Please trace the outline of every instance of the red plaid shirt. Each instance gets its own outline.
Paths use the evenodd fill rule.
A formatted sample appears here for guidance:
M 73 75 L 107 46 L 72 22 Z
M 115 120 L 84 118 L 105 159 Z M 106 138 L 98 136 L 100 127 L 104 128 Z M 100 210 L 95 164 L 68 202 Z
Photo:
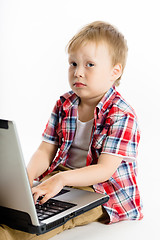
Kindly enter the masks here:
M 86 166 L 93 164 L 97 164 L 98 159 L 101 153 L 106 153 L 123 157 L 121 164 L 111 178 L 105 182 L 94 185 L 95 191 L 99 193 L 108 194 L 110 198 L 108 202 L 103 205 L 110 217 L 110 222 L 117 222 L 117 221 L 130 219 L 134 220 L 138 220 L 142 218 L 140 196 L 136 181 L 137 171 L 137 162 L 136 164 L 137 149 L 140 137 L 136 116 L 133 110 L 125 101 L 113 86 L 104 96 L 95 108 L 94 117 L 94 121 L 91 139 L 87 157 Z M 71 91 L 60 97 L 60 98 L 56 103 L 43 135 L 43 140 L 54 144 L 58 144 L 59 148 L 58 154 L 52 162 L 49 169 L 40 177 L 40 179 L 51 172 L 60 164 L 65 165 L 68 158 L 68 151 L 74 139 L 76 129 L 77 113 L 79 101 L 79 97 Z

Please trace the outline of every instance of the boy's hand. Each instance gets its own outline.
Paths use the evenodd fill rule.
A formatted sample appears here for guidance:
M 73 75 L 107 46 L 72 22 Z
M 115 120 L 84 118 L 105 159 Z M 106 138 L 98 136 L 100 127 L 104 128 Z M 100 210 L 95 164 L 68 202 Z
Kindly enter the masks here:
M 42 200 L 39 201 L 39 204 L 43 204 L 49 199 L 52 197 L 53 197 L 59 193 L 62 189 L 64 187 L 61 179 L 61 175 L 59 174 L 55 174 L 57 175 L 53 176 L 40 184 L 37 186 L 32 188 L 32 192 L 35 204 L 37 203 L 37 200 L 38 198 L 43 196 Z

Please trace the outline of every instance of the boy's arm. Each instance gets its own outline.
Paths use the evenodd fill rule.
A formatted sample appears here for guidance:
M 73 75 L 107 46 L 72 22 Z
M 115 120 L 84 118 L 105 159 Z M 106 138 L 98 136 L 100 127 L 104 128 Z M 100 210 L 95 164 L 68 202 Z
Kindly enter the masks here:
M 35 204 L 39 196 L 43 196 L 44 195 L 43 199 L 39 203 L 42 204 L 48 200 L 50 198 L 54 196 L 65 186 L 88 186 L 100 183 L 105 181 L 109 179 L 114 173 L 120 164 L 123 158 L 108 154 L 101 154 L 100 156 L 97 164 L 84 167 L 79 169 L 71 170 L 59 173 L 55 175 L 38 186 L 33 188 L 32 191 L 34 195 Z
M 39 147 L 32 157 L 27 167 L 27 170 L 30 183 L 30 184 L 32 188 L 33 180 L 38 177 L 46 171 L 50 165 L 51 162 L 55 156 L 58 148 L 58 146 L 53 144 L 48 143 L 43 141 L 40 145 Z
M 63 181 L 65 185 L 70 186 L 88 186 L 103 182 L 104 182 L 110 178 L 114 173 L 120 164 L 123 158 L 108 154 L 104 154 L 102 153 L 99 158 L 98 163 L 98 164 L 88 166 L 74 170 L 69 174 L 69 172 L 64 172 L 64 174 L 62 176 Z

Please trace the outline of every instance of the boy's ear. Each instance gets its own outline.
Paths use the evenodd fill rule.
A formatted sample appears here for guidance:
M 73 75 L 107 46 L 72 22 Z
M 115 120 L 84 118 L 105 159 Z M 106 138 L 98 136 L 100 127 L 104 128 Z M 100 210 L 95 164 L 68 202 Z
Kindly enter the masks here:
M 122 75 L 122 65 L 121 64 L 117 64 L 113 67 L 112 72 L 112 80 L 115 81 Z

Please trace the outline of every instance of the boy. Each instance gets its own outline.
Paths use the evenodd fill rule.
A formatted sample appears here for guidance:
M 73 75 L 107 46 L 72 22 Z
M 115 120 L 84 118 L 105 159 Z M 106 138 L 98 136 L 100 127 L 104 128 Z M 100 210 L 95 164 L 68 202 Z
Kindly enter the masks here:
M 98 21 L 90 24 L 86 26 L 70 40 L 67 48 L 69 57 L 69 81 L 72 91 L 65 94 L 57 101 L 43 135 L 43 141 L 29 163 L 27 168 L 31 186 L 35 177 L 41 179 L 53 171 L 59 166 L 66 166 L 69 170 L 65 171 L 61 171 L 44 181 L 38 186 L 32 188 L 35 204 L 39 196 L 44 196 L 40 203 L 42 204 L 55 195 L 65 186 L 83 187 L 92 186 L 96 192 L 108 194 L 110 198 L 108 202 L 102 206 L 88 213 L 87 217 L 82 215 L 72 221 L 68 226 L 55 231 L 53 235 L 65 229 L 95 221 L 101 218 L 107 223 L 111 223 L 129 219 L 136 220 L 142 219 L 140 196 L 136 181 L 137 169 L 136 159 L 138 143 L 140 138 L 136 115 L 132 109 L 115 89 L 119 84 L 126 62 L 128 48 L 125 40 L 122 34 L 110 24 Z M 93 214 L 94 216 L 89 221 L 85 220 Z
M 122 34 L 117 31 L 113 26 L 103 22 L 94 22 L 85 27 L 77 34 L 72 38 L 68 45 L 69 63 L 69 81 L 72 91 L 63 95 L 57 102 L 54 108 L 49 121 L 43 134 L 43 141 L 38 151 L 33 157 L 28 167 L 28 173 L 31 182 L 45 171 L 48 173 L 52 172 L 60 163 L 75 170 L 66 171 L 56 175 L 37 187 L 33 189 L 35 203 L 39 196 L 45 195 L 41 203 L 46 201 L 52 196 L 56 195 L 64 186 L 88 186 L 93 185 L 95 191 L 106 193 L 110 196 L 109 202 L 104 206 L 110 217 L 110 222 L 114 222 L 126 219 L 141 219 L 141 214 L 140 199 L 136 181 L 136 159 L 138 143 L 140 139 L 136 116 L 133 110 L 124 100 L 115 89 L 119 82 L 125 66 L 127 54 L 127 45 Z M 59 147 L 58 156 L 54 159 Z

